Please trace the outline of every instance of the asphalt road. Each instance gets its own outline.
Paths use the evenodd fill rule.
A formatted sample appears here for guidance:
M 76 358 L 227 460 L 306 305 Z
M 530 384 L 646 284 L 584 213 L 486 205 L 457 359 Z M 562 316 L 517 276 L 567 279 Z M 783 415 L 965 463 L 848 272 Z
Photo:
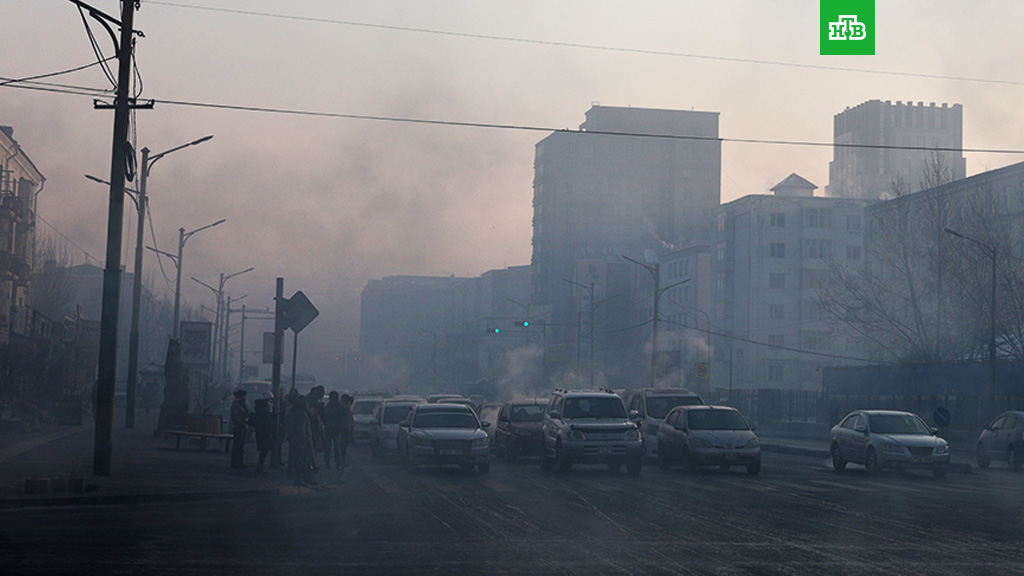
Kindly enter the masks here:
M 649 464 L 638 478 L 600 468 L 578 466 L 566 474 L 542 472 L 536 461 L 496 462 L 485 477 L 458 469 L 426 470 L 411 474 L 393 465 L 372 464 L 364 448 L 355 448 L 352 466 L 344 473 L 323 470 L 318 478 L 330 487 L 314 494 L 253 500 L 0 511 L 0 555 L 3 573 L 204 574 L 564 574 L 1011 574 L 1024 572 L 1024 476 L 999 467 L 939 480 L 926 473 L 888 474 L 870 478 L 857 465 L 838 475 L 825 460 L 766 453 L 760 476 L 748 476 L 743 470 L 663 471 Z

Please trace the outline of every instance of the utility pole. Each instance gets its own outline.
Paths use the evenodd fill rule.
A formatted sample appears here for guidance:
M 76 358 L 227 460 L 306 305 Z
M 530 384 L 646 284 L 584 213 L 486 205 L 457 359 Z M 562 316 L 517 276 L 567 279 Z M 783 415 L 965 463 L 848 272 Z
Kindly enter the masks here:
M 129 155 L 128 138 L 129 113 L 134 103 L 130 99 L 130 87 L 132 67 L 132 44 L 135 1 L 123 1 L 120 23 L 88 6 L 91 15 L 109 29 L 108 20 L 120 26 L 120 43 L 116 46 L 119 64 L 118 82 L 114 105 L 114 118 L 110 181 L 106 254 L 103 280 L 98 375 L 96 386 L 96 406 L 94 440 L 93 474 L 97 476 L 110 476 L 112 457 L 113 410 L 116 381 L 118 311 L 120 299 L 121 263 L 120 259 L 126 172 Z
M 274 356 L 272 366 L 272 388 L 275 419 L 275 438 L 271 456 L 271 467 L 278 468 L 282 466 L 281 451 L 282 438 L 280 436 L 281 413 L 283 406 L 281 392 L 281 367 L 283 352 L 283 347 L 282 343 L 285 324 L 283 314 L 285 306 L 284 295 L 284 278 L 279 276 L 276 280 L 275 299 L 274 344 Z
M 689 281 L 689 278 L 662 288 L 660 286 L 660 264 L 656 262 L 653 266 L 643 263 L 623 255 L 622 258 L 642 267 L 652 274 L 654 283 L 653 300 L 652 337 L 651 364 L 651 368 L 650 384 L 652 388 L 656 386 L 657 372 L 657 350 L 658 331 L 659 315 L 659 303 L 661 295 L 666 291 L 677 286 L 684 284 Z

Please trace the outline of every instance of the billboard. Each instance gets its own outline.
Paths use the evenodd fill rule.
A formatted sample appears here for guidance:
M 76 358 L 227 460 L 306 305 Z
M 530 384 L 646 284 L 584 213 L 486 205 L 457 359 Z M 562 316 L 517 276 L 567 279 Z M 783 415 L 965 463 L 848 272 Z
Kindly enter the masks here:
M 212 322 L 204 322 L 182 321 L 180 325 L 181 343 L 181 363 L 189 366 L 207 366 L 211 361 Z

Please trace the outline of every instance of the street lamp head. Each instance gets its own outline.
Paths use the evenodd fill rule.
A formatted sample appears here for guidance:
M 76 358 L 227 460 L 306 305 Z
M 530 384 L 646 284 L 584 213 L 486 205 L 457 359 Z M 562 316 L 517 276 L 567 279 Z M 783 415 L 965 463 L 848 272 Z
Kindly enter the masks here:
M 207 141 L 212 139 L 214 135 L 209 135 L 193 141 L 189 143 L 190 147 L 192 145 L 196 145 Z

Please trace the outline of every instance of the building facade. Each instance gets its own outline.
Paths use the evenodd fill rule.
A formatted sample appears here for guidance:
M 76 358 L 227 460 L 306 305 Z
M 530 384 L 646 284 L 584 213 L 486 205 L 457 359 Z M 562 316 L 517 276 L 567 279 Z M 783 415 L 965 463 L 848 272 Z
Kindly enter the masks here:
M 723 205 L 717 214 L 717 238 L 712 256 L 714 302 L 710 324 L 720 326 L 723 334 L 715 340 L 714 365 L 723 367 L 713 376 L 715 387 L 817 389 L 821 381 L 819 367 L 843 362 L 839 357 L 848 354 L 848 342 L 824 316 L 814 297 L 828 273 L 830 262 L 859 267 L 863 259 L 865 201 L 813 196 L 816 186 L 793 173 L 773 189 L 774 195 L 750 195 Z
M 13 137 L 13 128 L 0 125 L 0 345 L 9 342 L 12 334 L 28 334 L 31 326 L 31 276 L 36 224 L 36 197 L 43 187 L 45 178 Z
M 928 182 L 925 174 L 939 169 L 942 174 L 938 179 L 944 181 L 961 179 L 966 176 L 966 161 L 961 152 L 963 137 L 963 113 L 961 104 L 935 106 L 934 102 L 926 106 L 922 103 L 871 100 L 837 114 L 834 119 L 834 158 L 829 165 L 829 180 L 825 196 L 874 201 L 890 197 L 894 181 L 901 180 L 907 188 L 906 192 L 914 192 L 942 182 Z

